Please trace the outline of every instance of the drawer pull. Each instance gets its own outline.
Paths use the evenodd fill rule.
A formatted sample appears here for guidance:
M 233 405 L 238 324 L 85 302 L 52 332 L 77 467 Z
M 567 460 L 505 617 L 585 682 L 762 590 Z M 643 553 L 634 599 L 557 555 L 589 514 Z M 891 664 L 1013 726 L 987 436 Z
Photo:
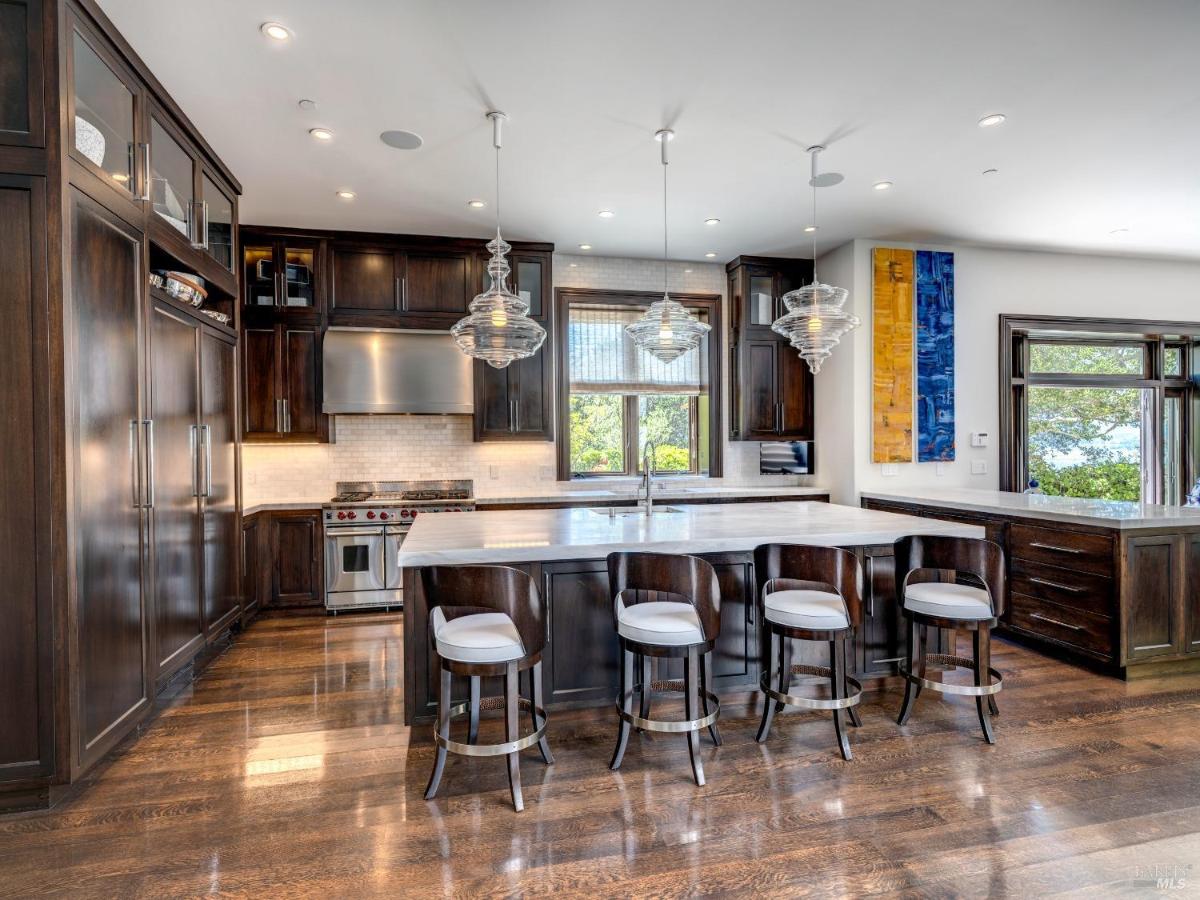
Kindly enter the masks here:
M 1076 632 L 1086 630 L 1081 626 L 1062 622 L 1058 620 L 1036 613 L 1030 613 L 1030 618 L 1068 629 Z
M 1059 590 L 1066 591 L 1075 594 L 1084 593 L 1084 589 L 1077 587 L 1065 585 L 1055 582 L 1036 577 L 1030 577 L 1030 582 Z
M 1032 542 L 1029 547 L 1043 549 L 1063 553 L 1078 555 L 1083 554 L 1085 551 L 1078 549 L 1065 547 L 1037 542 Z

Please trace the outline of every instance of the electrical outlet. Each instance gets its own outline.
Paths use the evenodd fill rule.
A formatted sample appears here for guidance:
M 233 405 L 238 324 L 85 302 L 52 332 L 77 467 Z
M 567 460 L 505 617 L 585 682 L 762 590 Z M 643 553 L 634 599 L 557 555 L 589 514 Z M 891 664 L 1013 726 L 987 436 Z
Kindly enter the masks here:
M 881 468 L 881 473 L 883 477 L 896 477 L 899 473 L 898 465 L 894 464 L 883 464 Z
M 500 475 L 500 466 L 496 465 L 489 465 L 488 469 L 489 473 L 489 478 L 493 480 L 499 479 Z
M 939 477 L 945 476 L 946 470 L 945 463 L 939 461 L 935 463 L 935 475 Z
M 971 460 L 971 473 L 974 475 L 986 475 L 988 471 L 988 465 L 986 460 L 978 459 Z

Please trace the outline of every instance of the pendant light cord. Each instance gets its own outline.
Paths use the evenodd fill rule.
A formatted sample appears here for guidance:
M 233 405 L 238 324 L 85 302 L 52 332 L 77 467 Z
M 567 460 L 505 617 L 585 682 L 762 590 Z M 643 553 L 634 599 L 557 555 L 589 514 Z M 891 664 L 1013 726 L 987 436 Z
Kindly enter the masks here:
M 812 150 L 811 155 L 812 207 L 812 225 L 813 229 L 812 236 L 813 285 L 818 283 L 816 270 L 817 260 L 817 155 L 820 150 Z
M 669 139 L 669 133 L 663 133 L 661 143 L 661 157 L 663 169 L 663 234 L 664 252 L 663 261 L 664 297 L 668 297 L 668 201 L 667 194 L 668 190 L 667 177 L 668 168 L 667 147 Z
M 501 130 L 502 117 L 496 115 L 493 119 L 494 131 L 494 137 L 493 142 L 495 150 L 495 205 L 496 233 L 499 238 L 500 232 L 501 200 L 500 153 L 502 143 Z

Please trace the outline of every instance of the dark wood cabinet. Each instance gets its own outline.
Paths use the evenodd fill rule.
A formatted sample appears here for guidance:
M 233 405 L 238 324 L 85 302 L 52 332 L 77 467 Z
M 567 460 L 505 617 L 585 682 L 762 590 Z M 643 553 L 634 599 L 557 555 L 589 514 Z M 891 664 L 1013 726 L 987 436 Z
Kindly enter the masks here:
M 270 513 L 270 544 L 272 571 L 272 580 L 269 606 L 279 608 L 307 607 L 320 606 L 324 604 L 322 530 L 320 509 L 308 511 L 279 511 Z
M 322 414 L 321 349 L 323 330 L 319 325 L 288 324 L 248 325 L 243 332 L 243 440 L 247 442 L 328 442 L 331 436 L 331 417 Z
M 456 320 L 466 314 L 469 301 L 474 296 L 471 290 L 471 254 L 465 251 L 414 251 L 403 254 L 403 271 L 401 287 L 401 313 L 444 315 Z
M 403 255 L 394 247 L 351 244 L 334 242 L 331 247 L 331 285 L 329 308 L 331 316 L 336 320 L 348 316 L 352 317 L 388 314 L 398 315 L 402 309 L 404 286 Z
M 211 640 L 226 630 L 237 618 L 241 610 L 241 539 L 238 471 L 236 345 L 226 337 L 202 328 L 200 336 L 200 449 L 204 455 L 199 459 L 201 496 L 203 580 L 203 618 L 206 637 Z
M 1181 583 L 1184 597 L 1183 614 L 1185 625 L 1185 635 L 1183 643 L 1183 652 L 1190 654 L 1200 654 L 1200 534 L 1190 534 L 1185 537 L 1183 562 L 1184 574 Z
M 241 229 L 240 238 L 242 249 L 242 299 L 244 314 L 248 321 L 259 322 L 277 319 L 314 321 L 324 312 L 325 292 L 323 286 L 325 249 L 322 240 L 298 234 L 283 236 L 251 229 Z
M 576 562 L 546 563 L 541 566 L 541 590 L 547 607 L 550 634 L 543 668 L 549 702 L 583 704 L 602 701 L 615 695 L 619 681 L 619 650 L 613 630 L 612 607 L 606 563 L 603 559 Z
M 464 249 L 406 249 L 398 239 L 374 244 L 334 241 L 331 248 L 332 266 L 330 317 L 334 324 L 365 324 L 383 327 L 448 327 L 464 315 L 472 295 L 472 254 Z
M 782 295 L 812 278 L 809 261 L 739 257 L 727 264 L 728 286 L 731 312 L 730 323 L 731 406 L 730 439 L 748 441 L 813 440 L 815 431 L 813 378 L 806 364 L 786 339 L 771 330 L 770 325 L 783 312 Z
M 43 13 L 42 0 L 0 0 L 0 145 L 45 147 L 45 105 L 43 95 L 44 76 L 43 67 Z

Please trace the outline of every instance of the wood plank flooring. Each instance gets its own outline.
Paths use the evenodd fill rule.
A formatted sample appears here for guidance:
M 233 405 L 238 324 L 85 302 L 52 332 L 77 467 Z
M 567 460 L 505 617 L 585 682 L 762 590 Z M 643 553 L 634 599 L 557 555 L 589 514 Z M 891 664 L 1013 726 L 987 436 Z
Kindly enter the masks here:
M 607 710 L 552 714 L 549 733 L 557 764 L 546 768 L 532 749 L 521 762 L 527 811 L 511 811 L 503 761 L 450 757 L 438 801 L 421 799 L 433 754 L 428 725 L 411 732 L 401 724 L 402 639 L 399 617 L 260 619 L 78 795 L 51 811 L 0 819 L 0 895 L 156 896 L 670 896 L 679 895 L 987 897 L 1200 896 L 1200 675 L 1124 683 L 1072 667 L 997 640 L 993 663 L 1006 674 L 995 748 L 982 743 L 973 703 L 923 694 L 907 727 L 895 726 L 900 685 L 867 695 L 862 728 L 850 730 L 855 760 L 840 760 L 829 719 L 788 709 L 777 717 L 768 745 L 753 742 L 757 719 L 751 699 L 727 701 L 722 713 L 723 748 L 703 742 L 708 786 L 693 786 L 683 738 L 632 736 L 621 772 L 608 771 L 616 718 Z M 484 723 L 484 740 L 497 733 L 495 720 Z

